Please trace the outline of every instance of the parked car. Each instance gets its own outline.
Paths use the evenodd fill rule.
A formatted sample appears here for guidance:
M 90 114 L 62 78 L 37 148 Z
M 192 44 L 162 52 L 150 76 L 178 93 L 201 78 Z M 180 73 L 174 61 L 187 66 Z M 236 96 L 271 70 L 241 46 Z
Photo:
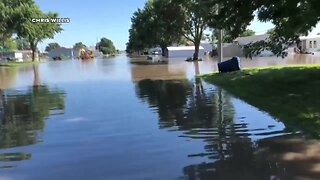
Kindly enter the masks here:
M 150 54 L 155 55 L 161 55 L 163 53 L 160 51 L 155 51 L 157 50 L 151 52 L 153 53 Z

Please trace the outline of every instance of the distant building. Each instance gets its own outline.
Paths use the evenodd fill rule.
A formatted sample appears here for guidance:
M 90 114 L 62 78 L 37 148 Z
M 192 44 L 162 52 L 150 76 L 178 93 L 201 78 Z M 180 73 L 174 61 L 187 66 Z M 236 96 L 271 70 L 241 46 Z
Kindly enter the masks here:
M 48 52 L 48 56 L 52 59 L 68 59 L 79 58 L 80 54 L 80 49 L 76 48 L 77 49 L 70 48 L 61 47 L 54 49 Z
M 250 45 L 248 44 L 253 43 L 261 41 L 268 41 L 269 39 L 269 35 L 267 34 L 263 34 L 261 35 L 256 35 L 244 37 L 239 37 L 234 40 L 233 43 L 224 43 L 223 46 L 223 56 L 226 57 L 242 56 L 244 55 L 243 51 L 243 47 L 246 45 Z M 260 56 L 272 56 L 274 55 L 271 51 L 267 50 L 263 50 L 259 55 Z
M 210 54 L 208 53 L 212 52 L 213 48 L 213 44 L 208 40 L 202 40 L 200 43 L 200 47 L 201 45 L 204 49 L 204 54 Z M 194 46 L 194 43 L 190 41 L 189 41 L 185 44 L 188 46 Z M 176 44 L 172 45 L 175 46 L 179 46 Z
M 17 62 L 23 62 L 23 53 L 21 52 L 15 51 L 11 51 L 9 52 L 5 52 L 1 53 L 1 60 L 15 60 Z
M 296 46 L 299 48 L 301 48 L 302 52 L 308 52 L 312 53 L 320 51 L 320 30 L 319 32 L 320 26 L 320 21 L 308 34 L 307 36 L 302 36 L 298 39 L 300 39 L 300 43 Z
M 237 38 L 232 42 L 238 45 L 242 46 L 246 45 L 250 43 L 254 43 L 260 41 L 267 41 L 269 39 L 269 35 L 267 34 L 264 34 L 260 35 L 256 35 L 244 37 L 239 37 Z
M 164 53 L 167 58 L 184 58 L 193 57 L 194 51 L 195 53 L 195 46 L 174 46 L 170 47 L 167 47 L 165 52 Z M 199 57 L 203 57 L 205 53 L 205 51 L 203 47 L 201 45 L 199 48 Z
M 29 60 L 33 59 L 32 58 L 32 51 L 30 50 L 16 50 L 12 51 L 4 52 L 0 53 L 0 60 L 15 60 L 17 62 L 21 62 Z M 36 60 L 38 57 L 38 53 L 36 53 Z
M 92 52 L 94 57 L 99 57 L 103 56 L 103 53 L 101 52 L 97 49 L 96 50 L 96 46 L 91 46 L 86 49 L 90 50 Z
M 202 46 L 204 49 L 205 54 L 209 54 L 213 49 L 213 46 L 211 42 L 209 41 L 201 41 L 200 46 Z
M 300 39 L 300 43 L 297 45 L 302 52 L 315 52 L 320 51 L 320 35 L 310 35 L 306 36 L 303 36 L 298 39 Z
M 32 60 L 32 50 L 20 50 L 17 52 L 22 52 L 23 56 L 23 60 L 25 61 Z M 37 53 L 35 53 L 35 58 L 38 59 L 39 58 L 39 54 Z
M 242 48 L 244 45 L 248 45 L 248 44 L 257 42 L 262 41 L 268 41 L 269 39 L 269 35 L 267 34 L 264 34 L 260 35 L 256 35 L 244 37 L 239 37 L 234 40 L 234 44 L 235 43 L 241 46 Z M 273 54 L 270 50 L 264 50 L 257 56 L 263 56 L 261 57 L 268 56 L 274 56 L 274 52 Z

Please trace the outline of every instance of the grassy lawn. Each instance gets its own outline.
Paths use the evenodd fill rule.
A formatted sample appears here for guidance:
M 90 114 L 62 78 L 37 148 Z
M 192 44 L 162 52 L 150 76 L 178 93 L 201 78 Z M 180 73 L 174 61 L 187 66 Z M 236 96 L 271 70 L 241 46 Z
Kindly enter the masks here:
M 17 67 L 19 66 L 30 65 L 42 63 L 38 61 L 31 62 L 33 61 L 27 61 L 25 62 L 0 62 L 0 68 L 1 66 L 4 67 Z
M 212 83 L 225 89 L 235 96 L 260 109 L 266 112 L 285 123 L 287 128 L 297 130 L 301 130 L 314 136 L 320 137 L 320 64 L 316 65 L 279 66 L 250 69 L 247 69 L 237 72 L 221 74 L 216 73 L 203 75 L 204 80 L 210 83 Z

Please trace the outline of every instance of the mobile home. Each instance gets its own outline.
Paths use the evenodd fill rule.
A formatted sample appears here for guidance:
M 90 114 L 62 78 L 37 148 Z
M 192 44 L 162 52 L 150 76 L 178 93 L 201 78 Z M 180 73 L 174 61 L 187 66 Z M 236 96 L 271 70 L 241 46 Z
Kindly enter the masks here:
M 176 47 L 167 47 L 166 51 L 165 52 L 165 56 L 168 58 L 184 58 L 193 57 L 193 55 L 195 51 L 195 46 L 178 46 Z M 201 45 L 199 48 L 199 57 L 203 57 L 205 53 L 205 51 L 203 47 Z

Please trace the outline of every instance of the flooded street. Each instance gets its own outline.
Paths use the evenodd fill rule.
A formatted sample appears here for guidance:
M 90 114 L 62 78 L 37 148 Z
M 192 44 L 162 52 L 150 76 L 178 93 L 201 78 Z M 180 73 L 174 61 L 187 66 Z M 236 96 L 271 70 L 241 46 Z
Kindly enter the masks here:
M 164 62 L 150 61 L 139 58 L 129 58 L 123 55 L 112 58 L 89 61 L 72 60 L 42 63 L 35 65 L 13 68 L 0 67 L 0 180 L 38 180 L 75 179 L 79 180 L 96 179 L 208 179 L 231 180 L 238 179 L 249 180 L 264 179 L 268 180 L 289 179 L 320 179 L 320 141 L 313 139 L 306 134 L 286 128 L 285 124 L 254 107 L 233 96 L 226 91 L 199 79 L 195 79 L 194 75 L 217 71 L 216 60 L 207 59 L 198 63 L 188 63 L 180 59 L 173 59 Z M 241 61 L 241 67 L 269 66 L 279 64 L 311 64 L 320 63 L 320 56 L 300 55 L 284 59 L 268 57 Z

